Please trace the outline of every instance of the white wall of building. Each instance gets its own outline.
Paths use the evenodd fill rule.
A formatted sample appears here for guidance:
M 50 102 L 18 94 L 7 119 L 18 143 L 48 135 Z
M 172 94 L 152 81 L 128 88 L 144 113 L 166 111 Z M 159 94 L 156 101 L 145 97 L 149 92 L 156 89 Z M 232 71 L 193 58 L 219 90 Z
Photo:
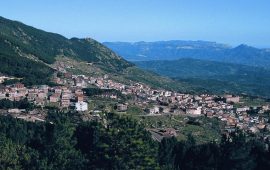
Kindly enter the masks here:
M 80 102 L 75 103 L 75 107 L 76 111 L 87 111 L 88 109 L 88 103 L 80 101 Z

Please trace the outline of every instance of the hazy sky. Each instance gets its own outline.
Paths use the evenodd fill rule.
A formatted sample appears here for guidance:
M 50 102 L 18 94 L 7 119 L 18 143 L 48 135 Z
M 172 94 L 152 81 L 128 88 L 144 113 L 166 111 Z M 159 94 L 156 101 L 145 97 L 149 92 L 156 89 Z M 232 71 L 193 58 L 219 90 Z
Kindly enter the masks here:
M 69 38 L 74 37 L 91 37 L 100 41 L 146 41 L 169 40 L 207 40 L 220 42 L 235 45 L 243 43 L 260 47 L 270 47 L 270 0 L 42 0 L 3 0 L 0 4 L 0 15 L 7 18 L 21 21 L 29 25 L 49 31 L 59 33 Z

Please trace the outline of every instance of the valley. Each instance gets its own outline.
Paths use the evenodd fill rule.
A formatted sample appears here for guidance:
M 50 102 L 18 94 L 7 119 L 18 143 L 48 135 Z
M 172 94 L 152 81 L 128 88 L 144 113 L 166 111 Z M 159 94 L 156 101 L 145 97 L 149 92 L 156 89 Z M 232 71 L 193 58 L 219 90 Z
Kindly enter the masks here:
M 0 167 L 11 167 L 11 169 L 168 169 L 174 167 L 180 167 L 187 170 L 190 165 L 190 156 L 197 159 L 197 155 L 207 159 L 212 155 L 219 161 L 229 159 L 227 155 L 222 155 L 223 151 L 230 148 L 229 154 L 242 149 L 246 150 L 244 158 L 254 157 L 258 154 L 253 152 L 252 148 L 264 148 L 270 139 L 270 104 L 267 98 L 269 91 L 268 85 L 270 74 L 268 70 L 266 60 L 262 59 L 258 66 L 249 66 L 250 62 L 233 64 L 229 62 L 184 58 L 175 60 L 174 52 L 164 51 L 164 42 L 158 42 L 161 51 L 155 50 L 160 56 L 153 55 L 149 60 L 128 62 L 133 55 L 122 57 L 102 44 L 90 38 L 66 38 L 58 34 L 46 32 L 21 23 L 0 17 L 0 153 Z M 177 48 L 185 51 L 187 55 L 199 56 L 203 53 L 212 57 L 217 54 L 213 50 L 225 52 L 238 50 L 225 45 L 209 42 L 184 42 L 176 41 Z M 151 48 L 148 43 L 142 42 L 128 45 L 149 46 L 141 50 L 149 52 Z M 165 54 L 171 55 L 171 60 L 159 60 L 151 61 L 156 57 L 161 58 Z M 122 47 L 130 52 L 135 52 L 124 43 Z M 143 57 L 149 57 L 148 52 L 136 56 Z M 261 149 L 260 156 L 270 153 Z M 239 46 L 242 49 L 255 50 L 245 46 Z M 191 52 L 194 48 L 199 48 L 195 53 Z M 215 150 L 212 152 L 204 152 L 204 150 Z M 165 49 L 172 49 L 170 45 Z M 223 164 L 215 166 L 221 168 Z M 262 52 L 267 57 L 267 52 Z
M 270 82 L 270 70 L 264 68 L 235 64 L 231 64 L 219 62 L 185 58 L 186 59 L 172 60 L 173 61 L 167 60 L 143 61 L 133 62 L 138 66 L 147 70 L 152 71 L 161 75 L 169 77 L 173 79 L 181 82 L 185 82 L 192 85 L 200 91 L 199 88 L 204 89 L 207 93 L 221 94 L 228 93 L 241 94 L 245 94 L 253 96 L 260 96 L 265 98 L 269 98 L 270 96 L 269 86 Z

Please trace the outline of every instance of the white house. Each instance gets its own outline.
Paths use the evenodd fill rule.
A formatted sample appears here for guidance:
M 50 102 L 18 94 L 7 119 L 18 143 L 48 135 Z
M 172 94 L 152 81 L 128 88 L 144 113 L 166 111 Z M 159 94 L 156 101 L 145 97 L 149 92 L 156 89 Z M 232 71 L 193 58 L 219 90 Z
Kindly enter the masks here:
M 76 111 L 87 111 L 88 109 L 88 103 L 81 101 L 76 103 L 75 102 L 75 107 Z
M 149 114 L 151 115 L 155 114 L 159 114 L 159 107 L 157 106 L 152 107 L 154 108 L 148 109 Z
M 0 90 L 0 100 L 3 99 L 7 98 L 6 97 L 6 93 L 5 92 Z
M 200 107 L 196 107 L 198 108 L 190 108 L 186 109 L 186 114 L 190 114 L 199 115 L 202 113 L 202 108 Z

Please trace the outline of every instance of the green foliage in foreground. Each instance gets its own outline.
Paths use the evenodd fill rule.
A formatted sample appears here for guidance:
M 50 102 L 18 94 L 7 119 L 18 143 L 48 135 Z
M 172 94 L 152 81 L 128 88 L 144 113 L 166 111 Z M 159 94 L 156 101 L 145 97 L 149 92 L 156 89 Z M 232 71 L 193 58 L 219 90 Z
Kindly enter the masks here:
M 158 145 L 154 142 L 146 131 L 133 120 L 127 117 L 122 117 L 112 114 L 105 115 L 107 121 L 103 125 L 97 122 L 86 122 L 75 124 L 72 120 L 72 113 L 64 113 L 56 111 L 51 111 L 48 117 L 48 123 L 31 123 L 19 120 L 9 117 L 0 117 L 0 168 L 3 169 L 158 169 L 157 157 Z M 54 123 L 49 123 L 49 121 Z
M 186 141 L 178 141 L 174 138 L 164 138 L 160 144 L 152 141 L 149 133 L 145 131 L 143 127 L 139 125 L 135 121 L 128 117 L 114 114 L 105 114 L 103 117 L 103 123 L 95 122 L 88 122 L 74 123 L 74 113 L 64 113 L 57 111 L 50 111 L 48 118 L 48 122 L 43 123 L 31 123 L 9 117 L 0 116 L 0 169 L 68 169 L 156 169 L 203 170 L 214 169 L 229 170 L 233 169 L 258 170 L 270 168 L 270 153 L 269 148 L 264 144 L 270 144 L 267 141 L 263 143 L 257 140 L 247 140 L 246 136 L 240 132 L 233 134 L 229 137 L 224 136 L 219 144 L 213 142 L 197 145 L 194 137 L 189 134 Z
M 191 170 L 208 170 L 212 169 L 225 170 L 241 169 L 246 170 L 266 170 L 270 168 L 270 151 L 268 147 L 263 143 L 257 140 L 251 140 L 247 141 L 247 139 L 245 135 L 241 133 L 233 134 L 229 137 L 223 136 L 222 140 L 220 144 L 212 143 L 214 142 L 200 145 L 195 145 L 194 140 L 191 135 L 186 142 L 179 142 L 174 138 L 166 138 L 161 141 L 159 148 L 159 162 L 162 169 L 168 169 Z

